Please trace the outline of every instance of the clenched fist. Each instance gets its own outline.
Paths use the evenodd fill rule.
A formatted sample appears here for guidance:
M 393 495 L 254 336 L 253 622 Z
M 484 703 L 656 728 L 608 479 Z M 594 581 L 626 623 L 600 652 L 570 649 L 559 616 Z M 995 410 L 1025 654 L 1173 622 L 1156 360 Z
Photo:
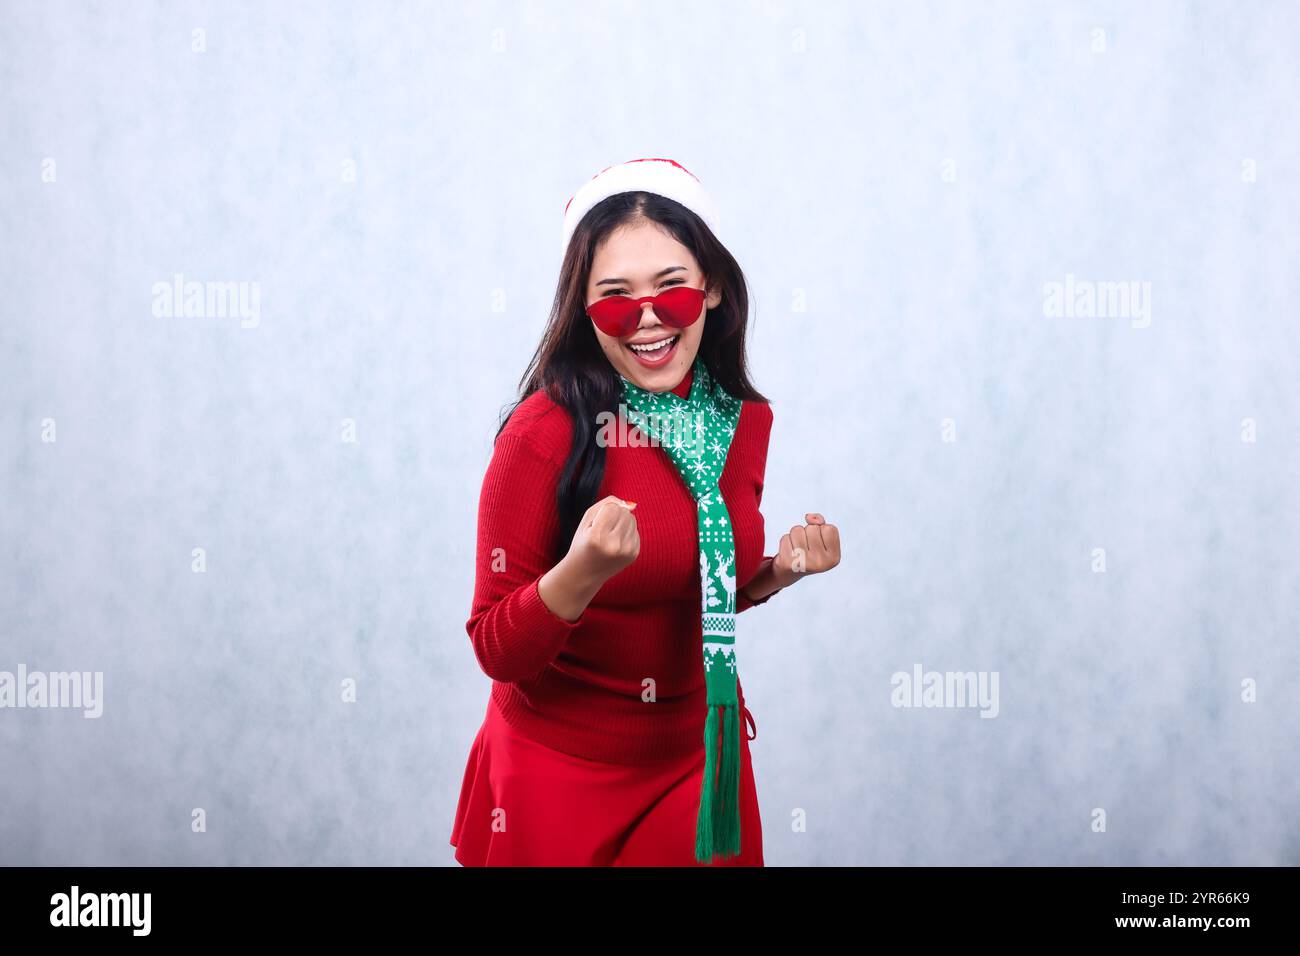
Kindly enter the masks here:
M 817 513 L 807 513 L 805 517 L 807 525 L 795 525 L 781 538 L 778 552 L 771 563 L 775 583 L 782 587 L 786 587 L 805 576 L 826 571 L 836 566 L 840 559 L 840 545 L 838 529 L 833 525 L 826 523 L 824 517 Z
M 566 559 L 593 581 L 604 582 L 632 563 L 639 554 L 640 540 L 633 510 L 636 504 L 611 495 L 593 504 L 584 514 L 573 537 Z
M 639 554 L 640 542 L 636 521 L 632 514 L 636 504 L 611 495 L 593 504 L 582 516 L 566 555 L 537 581 L 537 592 L 543 603 L 554 614 L 565 621 L 576 622 L 594 597 L 607 580 L 632 563 Z

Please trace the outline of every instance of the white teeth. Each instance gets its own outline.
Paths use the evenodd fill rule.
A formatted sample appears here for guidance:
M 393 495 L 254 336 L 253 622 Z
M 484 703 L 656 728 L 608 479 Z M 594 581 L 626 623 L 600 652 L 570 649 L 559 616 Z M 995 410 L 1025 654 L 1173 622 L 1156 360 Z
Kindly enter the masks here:
M 657 351 L 665 348 L 671 345 L 675 340 L 677 336 L 673 336 L 652 344 L 633 344 L 629 343 L 629 347 L 634 350 L 643 353 Z

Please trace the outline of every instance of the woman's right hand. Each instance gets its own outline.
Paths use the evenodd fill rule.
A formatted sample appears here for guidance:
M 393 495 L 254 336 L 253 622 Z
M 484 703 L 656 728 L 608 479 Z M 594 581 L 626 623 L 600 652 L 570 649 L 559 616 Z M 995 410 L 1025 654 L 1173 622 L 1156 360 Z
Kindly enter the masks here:
M 595 595 L 607 580 L 632 563 L 638 555 L 640 543 L 635 518 L 631 514 L 636 502 L 626 502 L 615 496 L 609 496 L 593 504 L 583 515 L 565 557 L 539 579 L 537 589 L 542 601 L 552 613 L 569 622 L 577 621 Z
M 594 583 L 602 584 L 632 563 L 639 554 L 640 541 L 635 517 L 632 512 L 636 504 L 611 495 L 594 503 L 584 514 L 577 527 L 565 560 Z

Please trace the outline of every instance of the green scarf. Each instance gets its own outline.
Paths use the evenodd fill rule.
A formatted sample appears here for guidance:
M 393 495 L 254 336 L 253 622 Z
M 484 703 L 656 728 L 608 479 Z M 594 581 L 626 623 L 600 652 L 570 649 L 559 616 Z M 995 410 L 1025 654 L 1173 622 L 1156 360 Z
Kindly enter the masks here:
M 701 864 L 740 853 L 739 785 L 740 749 L 735 640 L 736 585 L 735 550 L 730 519 L 718 485 L 743 403 L 717 386 L 700 358 L 696 358 L 688 397 L 684 399 L 672 392 L 648 392 L 621 376 L 628 420 L 666 451 L 696 502 L 701 586 L 701 628 L 708 711 L 705 726 L 705 766 L 698 814 L 695 854 Z M 722 731 L 721 755 L 719 751 L 719 726 Z

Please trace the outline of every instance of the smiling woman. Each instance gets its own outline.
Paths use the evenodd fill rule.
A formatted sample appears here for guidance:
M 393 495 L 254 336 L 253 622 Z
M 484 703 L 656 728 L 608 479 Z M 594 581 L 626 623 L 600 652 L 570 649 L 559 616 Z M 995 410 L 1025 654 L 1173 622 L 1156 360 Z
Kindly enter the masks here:
M 589 281 L 587 314 L 592 318 L 597 339 L 610 364 L 623 376 L 649 391 L 663 391 L 679 383 L 696 358 L 704 326 L 700 321 L 708 310 L 718 307 L 723 295 L 719 289 L 704 289 L 705 277 L 690 251 L 650 219 L 632 219 L 612 232 L 596 251 Z M 659 263 L 679 262 L 658 268 Z
M 469 865 L 763 865 L 762 834 L 749 745 L 757 726 L 744 700 L 736 659 L 737 616 L 797 580 L 838 563 L 838 533 L 816 513 L 784 535 L 775 554 L 765 555 L 761 505 L 772 411 L 748 378 L 745 356 L 748 298 L 742 271 L 710 227 L 717 219 L 696 177 L 671 160 L 651 159 L 606 168 L 566 205 L 564 261 L 549 324 L 521 382 L 520 397 L 499 430 L 479 499 L 475 593 L 467 628 L 478 663 L 493 682 L 484 720 L 471 746 L 451 837 L 457 861 Z M 692 441 L 658 423 L 695 422 Z

